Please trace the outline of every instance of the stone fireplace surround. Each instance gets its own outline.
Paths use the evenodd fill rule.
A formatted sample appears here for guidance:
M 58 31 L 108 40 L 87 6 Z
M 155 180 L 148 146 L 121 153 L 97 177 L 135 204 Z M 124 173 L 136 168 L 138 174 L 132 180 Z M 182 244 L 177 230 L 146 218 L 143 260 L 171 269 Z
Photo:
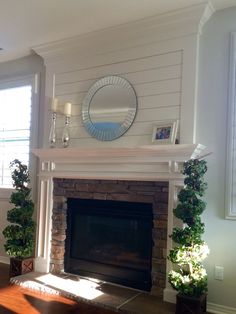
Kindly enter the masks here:
M 61 234 L 56 238 L 52 231 L 53 224 L 60 215 L 64 220 L 66 211 L 65 200 L 74 193 L 79 193 L 80 197 L 85 197 L 89 190 L 81 191 L 78 183 L 94 180 L 100 180 L 106 187 L 115 184 L 121 184 L 123 188 L 129 189 L 130 197 L 134 197 L 135 192 L 142 198 L 155 199 L 154 211 L 159 219 L 154 219 L 154 227 L 153 232 L 154 238 L 159 237 L 153 248 L 153 286 L 152 293 L 164 292 L 164 301 L 175 302 L 175 292 L 169 287 L 166 276 L 171 266 L 166 260 L 166 255 L 172 245 L 171 240 L 167 235 L 171 234 L 174 223 L 173 218 L 173 207 L 175 203 L 178 189 L 183 183 L 183 177 L 180 171 L 182 163 L 187 159 L 200 157 L 205 147 L 199 144 L 179 144 L 177 145 L 148 145 L 140 147 L 126 148 L 99 148 L 35 149 L 31 152 L 39 158 L 39 194 L 37 215 L 37 240 L 35 266 L 35 270 L 39 272 L 59 271 L 62 263 L 57 256 L 65 254 L 62 247 L 55 252 L 57 244 L 64 241 L 65 235 Z M 93 198 L 105 197 L 103 192 L 93 192 Z M 113 193 L 109 197 L 119 197 L 119 193 Z M 59 187 L 58 183 L 62 184 L 62 188 Z
M 148 203 L 152 204 L 153 210 L 153 221 L 152 238 L 153 242 L 152 255 L 152 286 L 151 293 L 156 295 L 163 294 L 163 289 L 165 288 L 166 268 L 167 229 L 168 207 L 168 182 L 138 181 L 110 180 L 66 179 L 54 178 L 52 226 L 51 248 L 50 263 L 50 272 L 57 274 L 63 272 L 64 268 L 65 236 L 66 238 L 66 201 L 68 197 L 72 198 L 106 200 L 111 200 Z

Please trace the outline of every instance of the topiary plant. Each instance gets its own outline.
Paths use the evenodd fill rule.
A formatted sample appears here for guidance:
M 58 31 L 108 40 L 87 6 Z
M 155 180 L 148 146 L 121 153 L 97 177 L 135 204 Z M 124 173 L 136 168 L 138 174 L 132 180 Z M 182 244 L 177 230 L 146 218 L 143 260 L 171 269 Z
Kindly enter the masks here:
M 34 205 L 32 201 L 30 196 L 31 190 L 28 186 L 30 181 L 27 166 L 17 159 L 11 162 L 10 167 L 13 181 L 13 185 L 16 191 L 11 194 L 10 202 L 16 206 L 7 212 L 7 219 L 11 224 L 6 227 L 3 231 L 3 234 L 6 239 L 5 249 L 8 255 L 15 257 L 22 258 L 29 257 L 33 256 L 34 249 L 34 245 L 35 223 L 32 218 L 33 213 L 34 209 Z
M 201 222 L 200 216 L 206 207 L 206 203 L 201 199 L 207 187 L 203 177 L 207 170 L 206 160 L 192 159 L 184 163 L 183 168 L 183 174 L 185 175 L 184 186 L 180 191 L 178 195 L 178 205 L 173 210 L 175 216 L 183 221 L 184 225 L 184 228 L 175 227 L 171 236 L 172 240 L 176 243 L 176 247 L 170 250 L 168 258 L 174 265 L 174 270 L 170 271 L 168 275 L 169 282 L 174 289 L 184 295 L 197 297 L 206 292 L 207 292 L 207 273 L 201 263 L 205 259 L 209 252 L 208 247 L 201 237 L 204 232 L 204 223 Z

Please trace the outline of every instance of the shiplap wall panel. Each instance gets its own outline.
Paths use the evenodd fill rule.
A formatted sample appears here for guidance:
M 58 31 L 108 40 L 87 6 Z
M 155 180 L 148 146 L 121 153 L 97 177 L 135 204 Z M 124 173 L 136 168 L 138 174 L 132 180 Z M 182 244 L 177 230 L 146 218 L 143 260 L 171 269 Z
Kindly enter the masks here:
M 131 81 L 135 84 L 136 83 L 144 83 L 152 81 L 161 81 L 176 78 L 180 78 L 181 76 L 181 65 L 167 65 L 169 66 L 162 67 L 158 67 L 154 69 L 150 69 L 139 71 L 141 70 L 134 70 L 133 72 L 127 73 L 128 72 L 120 73 L 114 73 L 113 71 L 113 75 L 118 75 L 123 77 Z M 80 75 L 77 79 L 77 80 L 73 82 L 69 82 L 59 83 L 57 81 L 56 88 L 60 91 L 58 92 L 63 93 L 63 88 L 67 93 L 67 88 L 66 88 L 68 85 L 73 86 L 78 90 L 87 90 L 88 87 L 96 80 L 104 76 L 105 75 L 101 75 L 95 78 L 82 80 Z M 106 74 L 109 75 L 110 72 Z
M 144 72 L 138 72 L 130 74 L 124 74 L 121 76 L 127 79 L 127 80 L 131 82 L 132 81 L 134 86 L 137 84 L 147 84 L 151 82 L 155 82 L 157 84 L 161 85 L 162 81 L 163 82 L 173 81 L 173 79 L 179 79 L 181 76 L 180 66 L 176 67 L 169 67 L 165 68 L 165 71 L 161 71 L 162 73 L 158 71 L 159 69 L 143 71 Z M 92 79 L 94 80 L 89 80 L 81 81 L 74 83 L 63 83 L 65 84 L 56 85 L 56 92 L 58 96 L 66 95 L 71 94 L 78 92 L 82 93 L 87 91 L 96 80 Z
M 134 59 L 130 59 L 125 61 L 119 61 L 108 64 L 105 64 L 78 70 L 73 70 L 69 72 L 59 73 L 56 74 L 56 85 L 72 83 L 80 81 L 89 80 L 93 79 L 94 80 L 100 77 L 113 74 L 114 75 L 123 75 L 129 73 L 148 70 L 153 70 L 151 69 L 173 66 L 181 64 L 182 51 L 175 52 L 171 52 L 163 54 L 142 57 Z
M 176 106 L 180 106 L 181 100 L 181 95 L 180 91 L 178 92 L 170 92 L 161 94 L 151 95 L 138 96 L 138 107 L 139 109 L 163 107 Z M 72 109 L 72 115 L 79 115 L 81 112 L 82 101 L 86 94 L 86 92 L 83 93 L 73 94 L 70 95 L 70 102 L 73 104 Z M 60 106 L 61 108 L 61 112 L 63 109 L 63 103 L 67 102 L 68 100 L 68 95 L 60 96 L 57 95 L 61 104 Z
M 150 136 L 153 130 L 154 125 L 156 125 L 157 121 L 168 119 L 177 119 L 178 115 L 178 106 L 177 108 L 176 106 L 175 111 L 171 110 L 169 110 L 169 114 L 155 114 L 157 115 L 151 117 L 151 119 L 146 119 L 149 121 L 141 121 L 135 120 L 135 122 L 129 130 L 127 131 L 126 136 L 137 136 L 146 135 Z M 76 139 L 77 137 L 82 138 L 89 138 L 90 136 L 86 131 L 83 125 L 80 117 L 73 117 L 70 129 L 70 135 L 72 140 L 72 138 Z M 63 129 L 63 127 L 62 126 L 57 129 L 58 137 L 61 137 Z M 146 117 L 146 113 L 145 115 L 141 113 L 140 114 L 140 119 L 145 119 Z M 164 115 L 165 119 L 161 119 Z M 61 124 L 63 124 L 63 121 L 61 121 Z
M 140 146 L 144 145 L 151 144 L 151 140 L 150 135 L 129 136 L 128 137 L 127 134 L 113 141 L 106 141 L 102 142 L 91 137 L 85 138 L 81 138 L 74 139 L 72 138 L 70 143 L 71 147 L 92 147 L 96 148 L 105 147 L 131 147 Z M 60 143 L 56 146 L 60 147 L 61 144 Z
M 138 97 L 138 107 L 139 109 L 152 108 L 164 107 L 169 106 L 167 107 L 176 106 L 180 106 L 180 92 L 173 92 L 175 93 L 162 94 L 154 95 L 150 95 L 146 96 Z
M 179 106 L 169 106 L 171 107 L 155 108 L 139 109 L 135 118 L 134 123 L 131 127 L 132 128 L 134 127 L 135 123 L 140 122 L 152 122 L 166 120 L 174 119 L 178 119 L 179 115 Z M 80 115 L 73 115 L 71 119 L 70 127 L 79 127 L 77 128 L 83 127 L 83 126 Z M 65 117 L 61 115 L 57 120 L 57 124 L 61 127 L 63 126 L 64 118 Z
M 180 119 L 181 93 L 182 65 L 182 51 L 176 51 L 158 55 L 140 57 L 133 60 L 120 60 L 113 63 L 79 69 L 55 74 L 55 97 L 59 98 L 61 112 L 63 109 L 63 102 L 72 102 L 72 114 L 70 128 L 71 146 L 77 146 L 81 145 L 98 147 L 101 142 L 94 139 L 85 131 L 81 118 L 82 102 L 88 90 L 96 80 L 106 75 L 119 75 L 127 79 L 134 86 L 138 101 L 138 110 L 133 124 L 127 132 L 120 138 L 108 143 L 103 143 L 104 145 L 121 146 L 140 145 L 150 144 L 151 142 L 153 127 L 157 121 Z M 57 135 L 59 142 L 63 130 L 64 120 L 64 116 L 59 114 L 57 120 Z
M 180 90 L 180 79 L 175 78 L 173 79 L 153 82 L 153 81 L 142 83 L 138 83 L 132 82 L 132 84 L 135 89 L 137 96 L 137 97 L 144 96 L 163 94 L 168 93 L 179 92 Z M 69 84 L 61 86 L 59 91 L 56 90 L 56 92 L 57 96 L 66 95 L 69 97 L 77 91 L 80 93 L 86 93 L 95 81 L 89 82 L 91 81 L 86 81 L 86 82 L 75 84 L 74 83 L 69 85 Z

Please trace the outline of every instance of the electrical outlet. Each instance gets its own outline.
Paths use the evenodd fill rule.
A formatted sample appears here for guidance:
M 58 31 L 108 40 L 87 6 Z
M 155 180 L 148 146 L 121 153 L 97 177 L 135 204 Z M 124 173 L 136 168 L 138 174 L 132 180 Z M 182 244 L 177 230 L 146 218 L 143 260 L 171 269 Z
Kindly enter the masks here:
M 215 279 L 218 280 L 223 280 L 224 276 L 224 268 L 221 266 L 215 266 Z

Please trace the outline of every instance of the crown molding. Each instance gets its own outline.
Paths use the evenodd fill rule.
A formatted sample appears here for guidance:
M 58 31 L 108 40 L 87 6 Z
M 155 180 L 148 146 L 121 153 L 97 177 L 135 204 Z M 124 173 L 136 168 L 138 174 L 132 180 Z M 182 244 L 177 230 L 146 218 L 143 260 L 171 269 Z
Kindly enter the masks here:
M 205 24 L 210 18 L 213 14 L 214 14 L 215 10 L 211 2 L 209 1 L 207 5 L 206 6 L 199 23 L 199 35 L 200 33 L 201 35 L 202 29 Z
M 58 59 L 73 55 L 82 56 L 101 54 L 114 51 L 122 48 L 123 49 L 152 43 L 190 35 L 196 35 L 200 34 L 203 26 L 213 13 L 214 9 L 210 2 L 203 2 L 203 3 L 163 14 L 147 18 L 133 22 L 92 32 L 74 37 L 37 46 L 31 48 L 44 59 L 46 63 L 54 62 L 54 59 Z

